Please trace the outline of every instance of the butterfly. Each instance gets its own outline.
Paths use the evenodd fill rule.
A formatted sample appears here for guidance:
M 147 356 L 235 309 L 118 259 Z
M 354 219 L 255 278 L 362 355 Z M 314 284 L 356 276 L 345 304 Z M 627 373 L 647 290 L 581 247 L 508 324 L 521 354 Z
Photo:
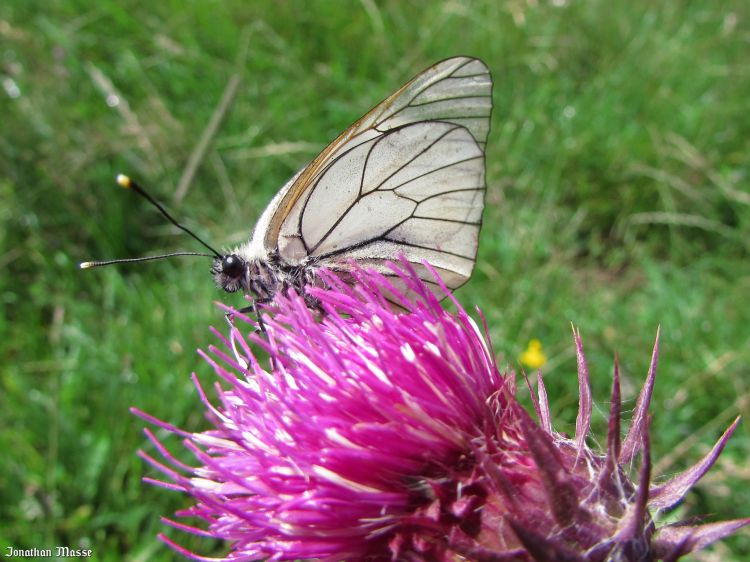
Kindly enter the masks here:
M 436 293 L 442 292 L 423 261 L 433 266 L 449 290 L 456 289 L 470 278 L 475 262 L 484 203 L 485 185 L 485 149 L 490 127 L 492 81 L 488 68 L 481 60 L 469 57 L 454 57 L 437 63 L 423 71 L 356 121 L 283 186 L 261 215 L 248 242 L 221 254 L 203 242 L 213 256 L 212 275 L 217 286 L 228 292 L 242 291 L 256 304 L 271 301 L 276 293 L 291 288 L 304 295 L 306 286 L 320 283 L 316 272 L 324 267 L 346 281 L 353 262 L 399 281 L 386 264 L 402 256 L 411 263 L 422 280 Z M 170 221 L 197 238 L 173 219 L 154 199 L 128 178 L 122 176 L 117 179 L 123 187 L 131 187 L 154 204 Z M 161 257 L 83 263 L 81 268 Z

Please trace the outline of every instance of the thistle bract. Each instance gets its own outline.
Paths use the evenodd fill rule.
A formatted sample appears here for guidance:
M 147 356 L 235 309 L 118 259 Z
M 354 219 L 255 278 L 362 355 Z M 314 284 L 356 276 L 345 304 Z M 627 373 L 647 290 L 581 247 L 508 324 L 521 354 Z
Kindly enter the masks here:
M 140 416 L 185 438 L 185 445 L 195 456 L 196 466 L 182 465 L 150 431 L 146 431 L 167 463 L 142 453 L 169 481 L 151 481 L 194 497 L 194 506 L 177 515 L 199 521 L 191 525 L 165 520 L 183 530 L 228 541 L 230 551 L 225 560 L 280 560 L 539 561 L 674 560 L 750 523 L 747 519 L 708 524 L 657 526 L 658 512 L 675 505 L 714 462 L 739 420 L 735 421 L 704 460 L 660 486 L 651 483 L 648 409 L 658 359 L 658 336 L 649 372 L 626 436 L 621 440 L 619 374 L 615 366 L 606 452 L 592 451 L 586 443 L 593 408 L 581 338 L 575 332 L 580 400 L 575 436 L 567 437 L 554 431 L 543 381 L 540 376 L 534 402 L 537 422 L 517 403 L 515 377 L 501 374 L 483 332 L 457 303 L 454 314 L 445 310 L 427 286 L 405 262 L 390 276 L 356 269 L 354 285 L 347 285 L 324 273 L 329 289 L 309 289 L 323 313 L 312 311 L 298 294 L 279 295 L 264 318 L 266 334 L 253 333 L 254 322 L 237 314 L 228 339 L 217 334 L 223 344 L 202 354 L 221 380 L 214 405 L 195 379 L 213 429 L 189 434 L 136 410 Z M 267 365 L 262 366 L 248 344 L 250 339 L 269 354 Z M 164 536 L 163 540 L 187 556 L 201 559 Z M 633 476 L 626 469 L 639 454 L 639 468 Z

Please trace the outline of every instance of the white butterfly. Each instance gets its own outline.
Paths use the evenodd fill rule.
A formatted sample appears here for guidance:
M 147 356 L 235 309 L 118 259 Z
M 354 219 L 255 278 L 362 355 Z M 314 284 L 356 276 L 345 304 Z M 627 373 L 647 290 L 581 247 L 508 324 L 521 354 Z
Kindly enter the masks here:
M 261 216 L 249 241 L 214 260 L 212 271 L 216 284 L 228 292 L 242 291 L 256 302 L 269 302 L 278 291 L 291 287 L 304 294 L 304 286 L 316 282 L 316 269 L 325 267 L 346 279 L 351 260 L 390 276 L 394 275 L 385 263 L 402 255 L 413 264 L 422 279 L 441 292 L 422 263 L 424 259 L 436 269 L 449 289 L 458 288 L 470 277 L 475 261 L 484 202 L 485 182 L 485 147 L 490 126 L 492 80 L 486 65 L 476 58 L 454 57 L 426 69 L 348 128 L 280 190 Z
M 118 176 L 118 183 L 146 198 L 170 221 L 206 247 L 212 253 L 180 252 L 156 256 L 81 263 L 81 268 L 154 260 L 179 255 L 202 255 L 214 258 L 212 271 L 216 284 L 228 292 L 242 291 L 256 303 L 269 302 L 277 292 L 293 287 L 304 296 L 305 286 L 319 282 L 316 271 L 324 266 L 347 282 L 352 261 L 395 277 L 386 264 L 403 255 L 438 295 L 444 296 L 422 261 L 432 264 L 451 291 L 469 279 L 475 262 L 484 201 L 485 183 L 485 147 L 490 126 L 492 80 L 484 62 L 470 57 L 454 57 L 426 69 L 348 128 L 281 189 L 261 216 L 248 242 L 222 255 L 173 218 L 153 197 L 126 176 Z M 394 277 L 394 282 L 406 295 L 410 291 Z

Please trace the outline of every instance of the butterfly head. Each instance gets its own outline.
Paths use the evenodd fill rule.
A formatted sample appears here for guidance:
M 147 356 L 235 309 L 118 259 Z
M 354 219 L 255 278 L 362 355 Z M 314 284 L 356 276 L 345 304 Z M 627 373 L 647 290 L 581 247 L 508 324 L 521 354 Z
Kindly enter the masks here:
M 216 285 L 220 288 L 228 292 L 236 292 L 240 290 L 246 290 L 248 283 L 248 262 L 238 255 L 234 254 L 228 254 L 215 258 L 213 264 L 211 271 Z

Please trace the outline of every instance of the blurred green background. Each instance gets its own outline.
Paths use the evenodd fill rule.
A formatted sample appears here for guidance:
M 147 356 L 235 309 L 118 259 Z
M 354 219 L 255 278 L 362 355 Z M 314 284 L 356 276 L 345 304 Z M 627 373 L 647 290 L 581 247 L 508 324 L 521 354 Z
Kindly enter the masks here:
M 283 183 L 341 130 L 424 67 L 452 55 L 468 54 L 484 58 L 495 76 L 493 127 L 488 145 L 488 194 L 477 269 L 458 297 L 465 305 L 483 308 L 501 363 L 514 365 L 532 337 L 541 340 L 549 360 L 543 368 L 560 430 L 572 430 L 578 398 L 570 322 L 581 329 L 600 411 L 596 425 L 602 435 L 614 353 L 619 355 L 629 409 L 644 377 L 658 325 L 663 335 L 652 430 L 656 474 L 674 473 L 699 458 L 735 416 L 750 411 L 750 111 L 750 6 L 747 2 L 543 1 L 162 2 L 5 0 L 0 6 L 0 295 L 3 301 L 0 322 L 0 550 L 63 545 L 93 549 L 95 560 L 172 560 L 176 555 L 156 540 L 160 517 L 186 505 L 185 498 L 141 483 L 142 476 L 156 474 L 135 456 L 139 447 L 149 449 L 130 405 L 189 430 L 207 427 L 189 376 L 194 369 L 208 382 L 212 375 L 193 350 L 213 342 L 208 325 L 224 326 L 213 300 L 242 304 L 213 288 L 205 258 L 182 258 L 152 264 L 78 271 L 78 261 L 201 248 L 168 224 L 141 199 L 114 186 L 119 171 L 137 178 L 212 245 L 227 246 L 244 240 L 265 204 Z M 716 467 L 674 516 L 707 514 L 709 520 L 750 516 L 750 428 L 743 423 Z M 745 532 L 693 560 L 746 560 L 750 554 L 750 533 Z M 198 551 L 221 553 L 221 546 L 169 533 Z M 208 127 L 213 115 L 224 117 L 215 129 Z

